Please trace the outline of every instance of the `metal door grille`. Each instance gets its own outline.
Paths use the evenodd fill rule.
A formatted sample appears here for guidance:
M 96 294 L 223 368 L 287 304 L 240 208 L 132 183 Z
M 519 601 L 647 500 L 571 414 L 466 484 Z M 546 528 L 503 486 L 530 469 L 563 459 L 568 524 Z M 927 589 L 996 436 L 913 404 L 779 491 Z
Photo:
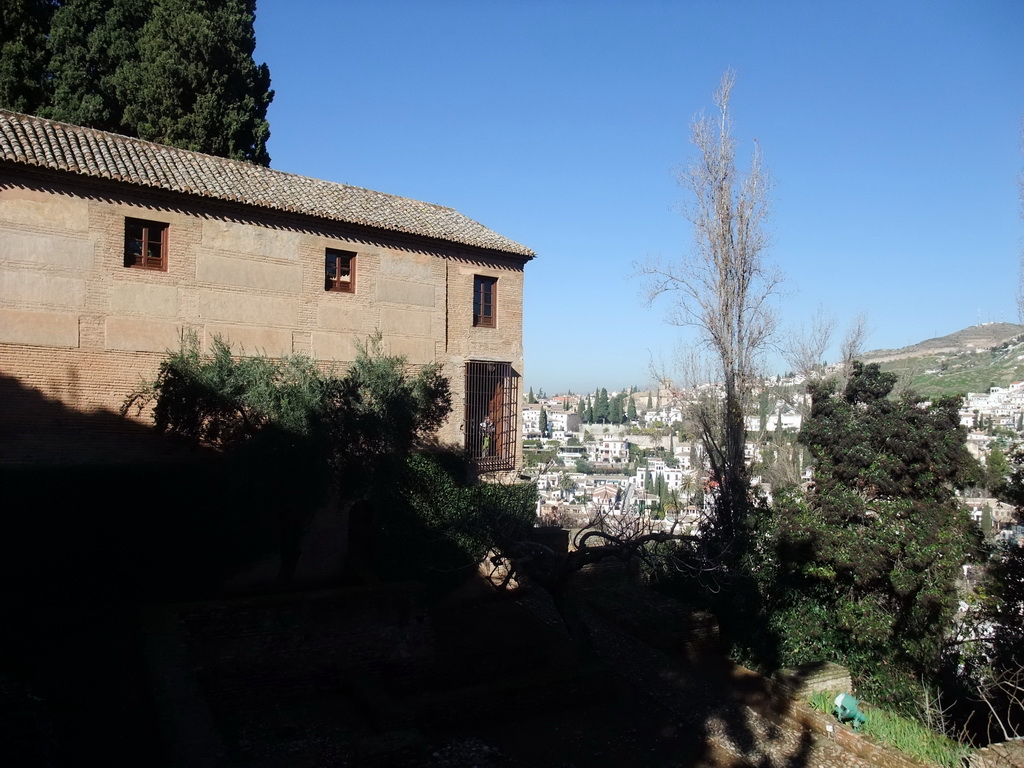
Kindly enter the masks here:
M 465 427 L 467 451 L 481 471 L 490 471 L 514 469 L 516 464 L 517 424 L 519 393 L 518 388 L 519 378 L 510 363 L 498 362 L 471 361 L 466 363 L 465 394 Z

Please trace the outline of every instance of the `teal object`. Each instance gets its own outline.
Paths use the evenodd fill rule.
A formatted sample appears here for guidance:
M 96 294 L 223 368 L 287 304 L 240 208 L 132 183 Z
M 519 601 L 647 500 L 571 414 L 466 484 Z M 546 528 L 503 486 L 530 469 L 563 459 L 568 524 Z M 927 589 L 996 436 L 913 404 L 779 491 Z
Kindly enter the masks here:
M 849 694 L 844 693 L 838 695 L 834 702 L 833 714 L 842 723 L 851 723 L 854 731 L 859 730 L 859 726 L 863 725 L 866 721 L 865 715 L 860 711 L 858 699 Z

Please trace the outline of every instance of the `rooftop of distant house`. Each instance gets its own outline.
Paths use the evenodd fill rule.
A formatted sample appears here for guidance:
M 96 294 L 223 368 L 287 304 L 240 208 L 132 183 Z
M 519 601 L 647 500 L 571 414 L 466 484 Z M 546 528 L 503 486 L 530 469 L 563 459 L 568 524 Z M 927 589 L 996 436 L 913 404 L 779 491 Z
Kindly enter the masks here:
M 527 260 L 536 256 L 532 250 L 491 230 L 451 208 L 333 182 L 292 174 L 248 163 L 158 144 L 131 137 L 0 109 L 0 161 L 68 172 L 73 174 L 309 216 L 327 220 L 422 237 L 501 252 Z

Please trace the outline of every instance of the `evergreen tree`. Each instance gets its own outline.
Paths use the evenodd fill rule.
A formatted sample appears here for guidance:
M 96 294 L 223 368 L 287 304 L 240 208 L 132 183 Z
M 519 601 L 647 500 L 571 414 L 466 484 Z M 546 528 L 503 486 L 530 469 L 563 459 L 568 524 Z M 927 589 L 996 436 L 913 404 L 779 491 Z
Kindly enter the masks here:
M 986 597 L 983 604 L 985 620 L 992 628 L 986 656 L 990 659 L 995 673 L 1008 673 L 1021 668 L 1024 652 L 1024 547 L 1012 545 L 996 550 L 983 593 Z M 1024 526 L 1024 452 L 1018 449 L 1011 456 L 1013 471 L 1005 485 L 1001 489 L 1000 499 L 1015 506 L 1016 523 Z
M 43 116 L 220 156 L 269 165 L 266 143 L 270 133 L 266 112 L 273 97 L 268 67 L 253 62 L 255 0 L 67 0 L 59 5 L 41 0 L 10 0 L 15 4 L 5 9 L 0 37 L 0 102 L 3 106 L 36 112 Z
M 528 394 L 528 398 L 527 402 L 530 404 L 535 404 L 537 401 L 532 387 L 531 387 Z
M 270 133 L 265 113 L 273 97 L 267 65 L 256 65 L 252 58 L 255 47 L 255 0 L 158 0 L 142 30 L 137 44 L 140 56 L 136 67 L 127 68 L 120 80 L 125 125 L 143 139 L 269 166 L 266 144 Z
M 650 391 L 648 391 L 647 401 L 646 405 L 646 409 L 649 411 L 653 409 L 652 397 Z
M 629 396 L 626 418 L 631 422 L 636 420 L 638 416 L 633 396 Z
M 543 407 L 540 409 L 539 420 L 539 429 L 543 437 L 548 435 L 548 419 L 546 411 Z
M 123 82 L 131 69 L 137 67 L 140 55 L 137 45 L 147 14 L 153 5 L 142 0 L 68 0 L 54 14 L 48 42 L 50 91 L 41 113 L 49 118 L 104 130 L 138 136 L 124 121 L 124 100 L 132 95 Z
M 46 41 L 56 4 L 55 0 L 5 0 L 0 6 L 0 107 L 21 112 L 38 113 L 45 102 Z
M 595 423 L 595 419 L 594 408 L 592 403 L 588 403 L 586 411 L 586 418 L 584 419 L 585 423 Z
M 580 397 L 577 407 L 577 415 L 579 416 L 581 423 L 585 423 L 587 419 L 586 418 L 586 400 L 584 397 Z
M 608 394 L 606 389 L 602 388 L 596 393 L 594 408 L 594 418 L 597 423 L 607 423 L 610 416 L 610 408 Z
M 762 539 L 754 547 L 752 574 L 761 581 L 771 620 L 783 644 L 783 665 L 827 657 L 835 658 L 866 679 L 865 689 L 873 696 L 906 704 L 918 696 L 920 681 L 934 678 L 948 625 L 958 605 L 955 585 L 960 566 L 977 547 L 976 531 L 954 493 L 972 480 L 977 468 L 966 448 L 966 433 L 959 423 L 959 398 L 941 398 L 927 404 L 912 394 L 890 398 L 896 376 L 856 362 L 844 391 L 836 394 L 834 381 L 811 384 L 812 409 L 799 437 L 815 459 L 816 492 L 808 498 L 781 496 L 771 513 L 759 521 Z
M 624 418 L 622 402 L 621 396 L 616 396 L 610 400 L 609 409 L 609 422 L 616 424 L 621 424 Z
M 991 505 L 986 503 L 982 509 L 980 524 L 983 536 L 987 539 L 991 537 L 993 533 L 993 518 Z
M 991 446 L 985 462 L 985 476 L 986 488 L 990 493 L 994 491 L 1004 484 L 1011 472 L 1011 468 L 1003 451 L 997 443 L 993 442 Z

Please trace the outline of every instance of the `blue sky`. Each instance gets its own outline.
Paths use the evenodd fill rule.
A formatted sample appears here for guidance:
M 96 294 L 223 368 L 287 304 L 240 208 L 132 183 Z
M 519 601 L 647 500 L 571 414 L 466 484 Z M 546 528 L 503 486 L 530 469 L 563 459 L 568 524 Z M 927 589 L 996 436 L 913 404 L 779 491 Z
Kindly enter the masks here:
M 839 2 L 498 0 L 319 0 L 259 0 L 256 60 L 268 62 L 276 95 L 270 110 L 272 167 L 446 205 L 537 251 L 527 268 L 524 330 L 526 386 L 551 392 L 647 384 L 649 360 L 670 360 L 677 343 L 694 339 L 693 331 L 664 324 L 665 304 L 645 308 L 631 264 L 652 255 L 681 258 L 690 250 L 690 229 L 678 210 L 686 198 L 674 175 L 692 155 L 688 123 L 710 100 L 725 68 L 737 71 L 732 107 L 741 163 L 757 139 L 774 180 L 769 259 L 787 275 L 778 310 L 784 326 L 800 325 L 822 305 L 844 325 L 861 311 L 869 317 L 869 348 L 898 347 L 985 321 L 1016 321 L 1016 290 L 1024 227 L 1020 212 L 1021 128 L 1024 111 L 1024 1 Z M 776 372 L 786 367 L 775 355 L 767 363 Z

